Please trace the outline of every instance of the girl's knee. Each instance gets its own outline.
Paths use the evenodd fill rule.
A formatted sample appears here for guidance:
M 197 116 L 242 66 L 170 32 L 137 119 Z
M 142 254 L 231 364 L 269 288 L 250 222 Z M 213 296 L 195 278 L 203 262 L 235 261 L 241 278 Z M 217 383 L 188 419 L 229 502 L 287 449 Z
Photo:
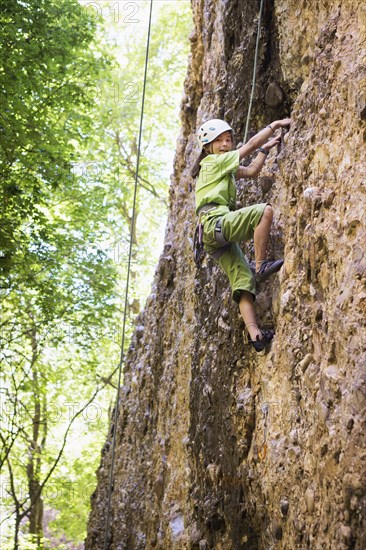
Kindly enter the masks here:
M 266 206 L 263 212 L 263 216 L 267 218 L 268 220 L 272 220 L 273 218 L 273 209 L 271 205 L 266 205 Z
M 273 207 L 269 204 L 267 204 L 265 208 L 265 212 L 269 213 L 269 214 L 273 215 Z

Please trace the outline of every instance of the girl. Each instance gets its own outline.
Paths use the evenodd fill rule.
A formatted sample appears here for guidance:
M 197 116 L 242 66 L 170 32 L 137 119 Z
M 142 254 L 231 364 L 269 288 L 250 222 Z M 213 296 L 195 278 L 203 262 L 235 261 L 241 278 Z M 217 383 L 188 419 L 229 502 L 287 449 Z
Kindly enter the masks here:
M 266 260 L 266 252 L 273 215 L 272 205 L 264 203 L 242 208 L 234 211 L 236 204 L 236 189 L 234 175 L 236 179 L 257 177 L 271 148 L 279 144 L 280 136 L 268 140 L 278 128 L 290 126 L 290 119 L 286 118 L 272 123 L 258 133 L 238 150 L 234 148 L 233 130 L 224 120 L 214 119 L 205 122 L 198 131 L 198 139 L 202 151 L 192 171 L 192 177 L 198 177 L 196 184 L 196 212 L 203 227 L 203 241 L 205 250 L 214 257 L 229 278 L 233 299 L 238 303 L 241 314 L 249 334 L 249 341 L 257 352 L 264 350 L 274 336 L 274 330 L 259 330 L 254 307 L 255 293 L 255 284 L 265 280 L 282 266 L 284 260 L 272 261 Z M 237 242 L 247 241 L 254 238 L 255 261 L 254 276 Z M 248 167 L 240 166 L 240 161 L 259 148 L 257 155 Z

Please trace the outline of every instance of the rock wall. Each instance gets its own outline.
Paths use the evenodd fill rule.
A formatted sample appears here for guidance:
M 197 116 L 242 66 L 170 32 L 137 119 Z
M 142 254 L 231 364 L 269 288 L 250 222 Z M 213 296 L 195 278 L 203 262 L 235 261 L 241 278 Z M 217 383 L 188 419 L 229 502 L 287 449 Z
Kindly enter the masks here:
M 291 113 L 293 123 L 280 152 L 272 152 L 259 179 L 239 183 L 238 206 L 267 200 L 274 206 L 276 217 L 270 248 L 271 255 L 286 258 L 280 274 L 258 291 L 257 304 L 262 326 L 275 326 L 276 336 L 269 354 L 259 356 L 246 345 L 241 320 L 224 276 L 209 257 L 199 269 L 193 263 L 190 240 L 195 226 L 193 185 L 189 172 L 198 152 L 195 136 L 196 127 L 208 117 L 223 117 L 234 126 L 238 142 L 243 135 L 250 92 L 259 0 L 193 0 L 194 30 L 191 35 L 192 51 L 182 104 L 182 131 L 178 141 L 171 192 L 171 203 L 164 250 L 158 266 L 152 292 L 139 319 L 127 359 L 117 427 L 111 426 L 98 473 L 98 487 L 93 497 L 86 549 L 103 549 L 112 434 L 117 429 L 116 458 L 108 548 L 117 550 L 146 549 L 325 549 L 366 549 L 366 459 L 365 436 L 366 389 L 365 314 L 366 289 L 364 176 L 365 172 L 365 7 L 350 0 L 278 0 L 265 2 L 257 81 L 251 124 L 253 134 L 271 121 Z M 248 244 L 245 250 L 250 259 L 253 250 Z

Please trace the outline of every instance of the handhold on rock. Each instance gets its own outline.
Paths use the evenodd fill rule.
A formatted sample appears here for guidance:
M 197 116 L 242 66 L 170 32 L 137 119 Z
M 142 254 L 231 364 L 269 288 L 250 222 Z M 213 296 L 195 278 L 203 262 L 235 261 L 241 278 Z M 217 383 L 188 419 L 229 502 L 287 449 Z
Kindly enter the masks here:
M 231 326 L 226 323 L 222 317 L 219 317 L 218 322 L 218 327 L 222 330 L 227 333 L 231 332 Z
M 280 106 L 284 101 L 285 95 L 282 89 L 279 84 L 275 82 L 271 82 L 268 86 L 266 91 L 265 98 L 265 104 L 272 108 L 276 108 Z
M 305 493 L 305 499 L 308 512 L 312 514 L 314 512 L 315 508 L 315 495 L 314 491 L 310 488 L 308 488 Z
M 313 356 L 310 354 L 306 354 L 304 358 L 299 362 L 298 366 L 300 370 L 304 373 L 313 359 Z
M 354 425 L 354 421 L 353 417 L 350 417 L 347 422 L 346 427 L 347 431 L 352 431 Z
M 154 487 L 154 491 L 158 499 L 160 499 L 162 496 L 164 492 L 164 481 L 162 476 L 160 474 L 155 481 L 154 484 L 153 489 Z
M 343 541 L 349 544 L 351 544 L 352 540 L 352 531 L 350 527 L 346 525 L 341 525 L 340 529 L 341 535 Z
M 216 470 L 216 465 L 214 464 L 210 464 L 207 466 L 207 470 L 211 479 L 213 482 L 217 481 Z
M 280 504 L 280 509 L 283 516 L 287 516 L 288 511 L 289 507 L 289 503 L 288 500 L 284 499 L 281 499 Z
M 315 202 L 320 199 L 320 191 L 318 187 L 307 187 L 303 192 L 303 194 L 304 198 L 310 202 Z
M 225 521 L 223 517 L 219 514 L 218 513 L 214 513 L 211 517 L 206 520 L 206 523 L 209 528 L 210 529 L 214 531 L 218 531 L 222 529 L 224 530 L 225 528 Z
M 198 526 L 195 522 L 190 528 L 189 533 L 189 539 L 192 547 L 195 547 L 200 544 L 200 543 L 203 539 L 202 538 L 203 534 L 201 528 L 200 530 Z
M 281 540 L 283 536 L 283 532 L 282 527 L 278 521 L 279 520 L 274 520 L 273 525 L 273 533 L 276 540 Z
M 274 183 L 274 179 L 272 177 L 266 176 L 262 176 L 259 181 L 259 184 L 263 193 L 267 193 L 270 190 Z
M 328 114 L 326 110 L 327 109 L 322 108 L 319 110 L 319 114 L 320 118 L 325 119 L 327 118 Z

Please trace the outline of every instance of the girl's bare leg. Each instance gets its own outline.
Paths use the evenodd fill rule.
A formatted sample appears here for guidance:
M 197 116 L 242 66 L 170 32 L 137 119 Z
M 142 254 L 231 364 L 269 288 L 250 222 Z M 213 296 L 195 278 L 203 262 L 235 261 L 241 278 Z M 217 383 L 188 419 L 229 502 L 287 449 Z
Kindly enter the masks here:
M 254 245 L 256 268 L 256 272 L 258 272 L 264 260 L 266 260 L 267 252 L 268 241 L 273 218 L 273 209 L 271 205 L 267 205 L 264 210 L 262 217 L 254 232 Z
M 262 338 L 262 334 L 258 326 L 255 311 L 254 305 L 254 301 L 253 297 L 251 293 L 247 291 L 242 291 L 240 300 L 239 305 L 240 312 L 250 336 L 251 339 L 255 341 L 258 334 L 260 339 Z

